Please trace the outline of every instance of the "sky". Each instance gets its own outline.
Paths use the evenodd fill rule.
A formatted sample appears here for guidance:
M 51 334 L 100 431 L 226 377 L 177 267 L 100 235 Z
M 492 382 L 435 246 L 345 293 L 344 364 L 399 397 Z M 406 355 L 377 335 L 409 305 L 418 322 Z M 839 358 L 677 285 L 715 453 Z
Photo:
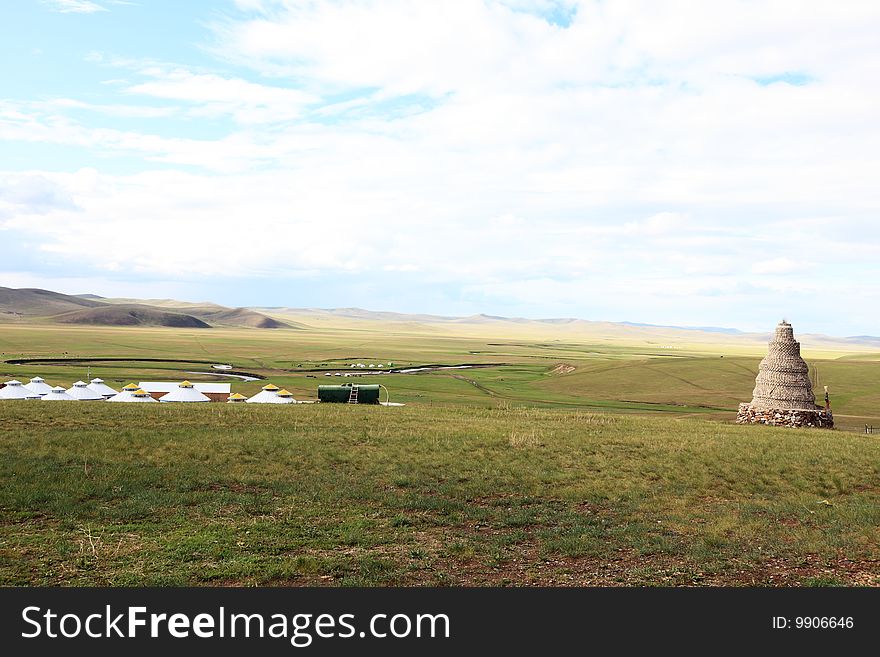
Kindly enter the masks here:
M 560 317 L 768 331 L 784 316 L 801 332 L 880 336 L 880 3 L 873 0 L 443 0 L 12 0 L 0 12 L 0 285 L 112 296 L 206 300 L 234 306 L 348 307 L 452 315 L 488 314 L 536 318 Z

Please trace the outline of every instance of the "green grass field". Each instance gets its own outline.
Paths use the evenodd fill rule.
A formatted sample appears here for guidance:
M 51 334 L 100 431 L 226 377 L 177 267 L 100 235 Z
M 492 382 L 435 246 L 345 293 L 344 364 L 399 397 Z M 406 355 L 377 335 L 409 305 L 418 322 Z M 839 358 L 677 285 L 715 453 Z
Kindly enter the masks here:
M 296 584 L 389 585 L 493 584 L 764 585 L 879 584 L 880 450 L 876 441 L 864 435 L 754 428 L 713 421 L 519 408 L 318 406 L 272 407 L 77 404 L 72 406 L 23 402 L 0 404 L 3 438 L 0 547 L 0 584 L 198 585 Z
M 263 406 L 0 402 L 0 584 L 389 585 L 578 585 L 880 585 L 880 441 L 864 432 L 864 423 L 880 426 L 880 361 L 875 353 L 804 352 L 820 385 L 830 385 L 839 431 L 802 431 L 733 425 L 736 404 L 749 400 L 762 347 L 676 343 L 672 350 L 634 341 L 488 335 L 339 323 L 302 331 L 133 329 L 0 325 L 0 374 L 25 380 L 37 374 L 64 385 L 87 375 L 84 363 L 10 365 L 15 358 L 125 358 L 129 361 L 91 364 L 91 373 L 115 385 L 140 380 L 218 379 L 183 373 L 220 361 L 287 387 L 300 399 L 315 399 L 317 384 L 341 381 L 315 372 L 355 361 L 403 364 L 493 364 L 486 368 L 348 379 L 384 383 L 404 408 L 329 405 Z M 254 393 L 263 382 L 235 382 L 233 390 Z M 164 358 L 173 362 L 143 363 L 139 358 Z

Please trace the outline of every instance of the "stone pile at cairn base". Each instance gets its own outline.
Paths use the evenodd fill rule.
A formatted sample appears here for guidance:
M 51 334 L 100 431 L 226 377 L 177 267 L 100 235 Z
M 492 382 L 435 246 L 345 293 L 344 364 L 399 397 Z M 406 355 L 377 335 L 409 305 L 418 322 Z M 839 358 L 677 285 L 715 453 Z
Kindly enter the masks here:
M 776 409 L 757 410 L 749 403 L 741 403 L 739 407 L 736 422 L 740 424 L 763 424 L 775 426 L 782 426 L 796 428 L 833 428 L 833 414 L 822 409 L 812 410 L 802 410 L 792 409 L 788 410 Z
M 833 414 L 816 405 L 807 365 L 800 354 L 800 343 L 794 339 L 792 326 L 783 320 L 776 328 L 775 338 L 769 343 L 768 355 L 761 361 L 751 404 L 740 404 L 736 422 L 742 424 L 764 424 L 777 426 L 833 428 Z

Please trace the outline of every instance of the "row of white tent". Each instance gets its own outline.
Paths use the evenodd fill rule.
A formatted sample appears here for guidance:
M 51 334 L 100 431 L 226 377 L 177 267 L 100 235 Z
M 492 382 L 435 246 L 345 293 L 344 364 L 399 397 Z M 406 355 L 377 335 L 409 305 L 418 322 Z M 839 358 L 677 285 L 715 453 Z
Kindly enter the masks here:
M 111 398 L 119 393 L 115 390 L 109 387 L 99 378 L 94 379 L 88 384 L 82 381 L 78 381 L 69 389 L 59 386 L 53 387 L 49 385 L 40 377 L 33 377 L 27 385 L 15 380 L 7 381 L 4 387 L 0 389 L 0 400 L 21 399 L 34 399 L 72 401 L 78 400 L 85 401 L 99 401 Z
M 51 387 L 41 377 L 35 377 L 26 385 L 16 380 L 8 381 L 0 391 L 0 399 L 40 399 L 44 401 L 95 401 L 152 403 L 158 401 L 136 383 L 128 384 L 119 392 L 106 385 L 100 378 L 93 379 L 88 384 L 82 381 L 75 382 L 71 388 L 66 389 L 61 386 Z M 210 398 L 195 389 L 192 383 L 185 381 L 157 400 L 164 402 L 210 402 Z
M 69 390 L 60 386 L 50 387 L 41 377 L 34 377 L 27 385 L 15 380 L 8 381 L 0 391 L 0 400 L 31 399 L 40 399 L 46 401 L 95 401 L 152 403 L 157 401 L 137 384 L 132 383 L 125 386 L 118 392 L 105 384 L 103 380 L 97 378 L 88 383 L 77 381 Z M 290 392 L 268 383 L 260 392 L 249 398 L 236 392 L 229 396 L 228 403 L 254 403 L 287 404 L 297 403 Z M 210 398 L 196 389 L 194 385 L 188 381 L 182 381 L 177 387 L 158 399 L 162 402 L 211 402 Z

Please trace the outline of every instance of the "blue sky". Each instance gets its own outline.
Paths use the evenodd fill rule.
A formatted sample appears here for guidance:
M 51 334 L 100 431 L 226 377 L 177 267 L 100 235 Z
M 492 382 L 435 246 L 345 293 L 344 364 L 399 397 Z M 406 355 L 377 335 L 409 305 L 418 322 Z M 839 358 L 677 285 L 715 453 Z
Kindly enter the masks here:
M 451 315 L 478 313 L 768 329 L 784 314 L 803 331 L 847 335 L 880 333 L 880 165 L 879 4 L 872 2 L 815 3 L 808 12 L 791 0 L 700 2 L 696 0 L 449 0 L 246 0 L 175 2 L 164 0 L 21 0 L 0 9 L 0 285 L 124 296 L 206 299 L 230 305 L 342 306 Z

